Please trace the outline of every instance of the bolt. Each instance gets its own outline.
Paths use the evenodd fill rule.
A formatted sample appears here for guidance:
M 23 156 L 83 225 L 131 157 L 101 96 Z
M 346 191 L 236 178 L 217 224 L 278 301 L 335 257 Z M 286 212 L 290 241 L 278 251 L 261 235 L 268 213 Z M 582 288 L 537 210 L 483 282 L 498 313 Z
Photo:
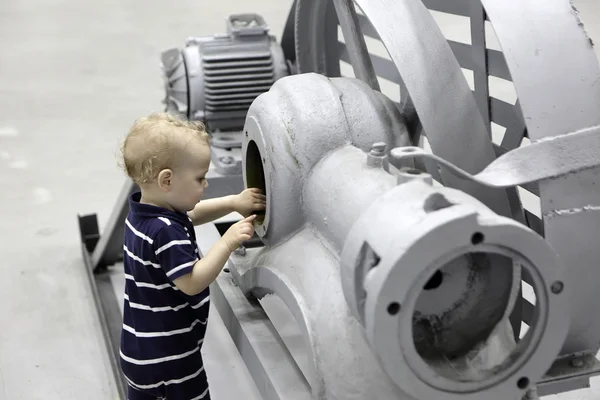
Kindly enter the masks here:
M 571 360 L 570 364 L 572 364 L 570 365 L 576 368 L 580 368 L 583 367 L 584 363 L 585 362 L 581 359 L 578 358 Z
M 523 400 L 539 400 L 539 398 L 535 389 L 529 389 L 523 398 Z
M 433 187 L 433 179 L 431 175 L 425 172 L 420 171 L 413 168 L 403 168 L 405 167 L 399 169 L 398 173 L 396 174 L 397 180 L 397 184 L 399 185 L 417 180 L 419 180 L 428 185 Z
M 415 160 L 414 156 L 407 155 L 417 151 L 417 148 L 411 147 L 398 147 L 394 148 L 390 151 L 390 161 L 395 167 L 399 169 L 404 168 L 409 168 L 413 169 L 416 167 Z
M 367 165 L 373 167 L 378 167 L 384 170 L 389 172 L 389 163 L 386 152 L 388 146 L 383 142 L 378 142 L 373 144 L 370 151 L 367 155 Z
M 556 294 L 560 294 L 563 291 L 564 285 L 561 281 L 557 281 L 553 283 L 552 282 L 551 289 L 552 293 Z
M 234 252 L 235 255 L 241 256 L 245 256 L 246 254 L 246 248 L 243 246 L 239 246 Z
M 377 142 L 372 145 L 371 149 L 370 154 L 376 156 L 381 156 L 385 155 L 387 148 L 387 147 L 386 143 L 382 142 Z
M 219 157 L 219 161 L 224 164 L 226 165 L 230 165 L 234 163 L 234 158 L 230 156 L 225 156 L 223 157 Z

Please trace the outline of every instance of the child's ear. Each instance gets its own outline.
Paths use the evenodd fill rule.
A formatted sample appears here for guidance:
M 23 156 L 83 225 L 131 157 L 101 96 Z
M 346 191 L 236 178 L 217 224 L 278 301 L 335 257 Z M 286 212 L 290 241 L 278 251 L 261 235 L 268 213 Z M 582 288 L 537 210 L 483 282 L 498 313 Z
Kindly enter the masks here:
M 157 178 L 157 182 L 160 189 L 164 191 L 169 191 L 171 188 L 173 175 L 172 170 L 168 169 L 165 169 L 160 171 Z

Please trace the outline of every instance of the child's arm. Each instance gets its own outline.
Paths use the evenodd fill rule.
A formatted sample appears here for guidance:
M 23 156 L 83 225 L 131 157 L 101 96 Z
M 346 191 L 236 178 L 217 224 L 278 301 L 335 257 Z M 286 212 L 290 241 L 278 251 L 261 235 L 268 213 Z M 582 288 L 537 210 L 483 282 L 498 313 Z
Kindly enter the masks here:
M 251 188 L 245 190 L 237 195 L 233 195 L 200 201 L 193 210 L 188 213 L 194 225 L 199 225 L 216 220 L 232 212 L 237 212 L 241 214 L 245 217 L 249 216 L 254 211 L 264 210 L 266 206 L 266 198 L 259 189 Z
M 234 206 L 235 195 L 231 195 L 217 198 L 202 200 L 196 205 L 192 211 L 187 213 L 192 220 L 193 225 L 200 225 L 215 220 L 235 211 Z
M 192 272 L 175 279 L 173 282 L 179 290 L 188 295 L 192 296 L 200 293 L 208 287 L 217 277 L 233 251 L 240 246 L 242 242 L 250 239 L 254 233 L 253 222 L 256 217 L 254 214 L 231 226 L 221 238 L 209 251 L 204 257 L 195 263 Z

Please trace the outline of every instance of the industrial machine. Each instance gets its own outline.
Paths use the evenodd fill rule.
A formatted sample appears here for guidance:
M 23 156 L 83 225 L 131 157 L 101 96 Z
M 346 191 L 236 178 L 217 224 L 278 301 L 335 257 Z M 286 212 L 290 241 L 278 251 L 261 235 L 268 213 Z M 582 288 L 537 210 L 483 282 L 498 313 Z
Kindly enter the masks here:
M 264 399 L 317 399 L 484 400 L 533 399 L 589 386 L 589 378 L 600 373 L 600 321 L 593 317 L 600 302 L 597 296 L 600 218 L 600 67 L 593 45 L 569 0 L 295 0 L 279 46 L 269 34 L 263 19 L 256 15 L 239 15 L 228 18 L 228 35 L 188 40 L 184 49 L 163 52 L 167 110 L 207 122 L 216 140 L 208 197 L 239 192 L 243 186 L 261 188 L 267 194 L 267 210 L 256 222 L 257 239 L 236 251 L 213 286 L 211 296 Z M 119 260 L 127 196 L 136 187 L 127 182 L 105 232 L 100 236 L 95 216 L 81 216 L 82 248 L 117 373 L 119 323 L 104 270 Z M 266 303 L 275 294 L 296 322 L 306 362 L 302 366 L 278 324 L 274 309 Z M 471 45 L 447 39 L 436 23 L 437 12 L 470 19 Z M 198 245 L 206 252 L 229 224 L 217 223 L 197 227 Z M 490 81 L 497 78 L 514 84 L 518 98 L 513 105 L 490 95 Z M 382 43 L 390 59 L 368 53 L 367 42 Z M 399 85 L 398 100 L 382 93 L 381 81 Z M 502 52 L 486 46 L 492 26 Z M 341 72 L 344 64 L 351 67 L 354 78 Z M 472 70 L 472 88 L 462 70 Z

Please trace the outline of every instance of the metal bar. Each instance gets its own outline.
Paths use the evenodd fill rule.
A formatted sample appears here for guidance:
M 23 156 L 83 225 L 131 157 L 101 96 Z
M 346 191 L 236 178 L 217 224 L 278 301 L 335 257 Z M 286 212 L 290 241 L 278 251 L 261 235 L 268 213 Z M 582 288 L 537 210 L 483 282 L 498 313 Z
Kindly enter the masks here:
M 324 45 L 327 50 L 324 54 L 326 66 L 326 76 L 333 77 L 340 77 L 341 75 L 338 48 L 337 44 L 339 40 L 338 35 L 338 27 L 339 19 L 334 5 L 332 1 L 328 1 L 326 6 L 325 17 L 326 22 L 324 28 L 324 35 L 323 39 Z
M 99 276 L 94 274 L 91 256 L 86 247 L 84 242 L 81 246 L 83 259 L 95 306 L 97 311 L 100 324 L 110 365 L 119 396 L 123 400 L 127 398 L 127 383 L 121 371 L 119 350 L 120 346 L 120 335 L 122 318 L 119 311 L 119 307 L 113 291 L 110 279 L 107 275 Z
M 508 199 L 512 214 L 512 218 L 521 223 L 525 225 L 528 224 L 525 217 L 524 210 L 518 191 L 517 187 L 511 187 L 506 189 Z
M 467 44 L 448 40 L 448 43 L 458 62 L 462 69 L 474 70 L 476 65 L 472 46 Z
M 586 389 L 590 387 L 590 380 L 588 376 L 583 378 L 577 378 L 562 380 L 560 380 L 544 383 L 538 386 L 538 394 L 543 397 L 561 393 L 573 391 L 582 389 Z
M 296 59 L 295 44 L 295 20 L 296 0 L 294 0 L 290 9 L 282 35 L 281 40 L 281 45 L 284 55 L 285 59 L 293 63 Z
M 380 40 L 380 38 L 373 26 L 367 18 L 367 17 L 361 14 L 357 14 L 357 17 L 360 28 L 360 30 L 364 36 L 366 36 L 376 40 Z
M 122 259 L 122 252 L 124 229 L 124 222 L 129 211 L 128 196 L 139 188 L 131 179 L 127 179 L 122 188 L 117 198 L 116 205 L 112 212 L 105 228 L 96 247 L 93 252 L 91 258 L 91 266 L 94 271 L 99 267 L 104 267 L 113 264 Z
M 471 34 L 471 58 L 473 65 L 473 69 L 475 98 L 491 138 L 491 128 L 489 100 L 488 64 L 486 48 L 485 25 L 485 11 L 479 1 L 471 2 L 470 8 L 471 14 L 470 22 Z
M 526 133 L 526 126 L 524 118 L 521 109 L 518 99 L 513 109 L 515 113 L 515 118 L 510 124 L 506 126 L 506 131 L 502 141 L 502 146 L 510 150 L 514 149 L 520 146 L 524 137 Z
M 360 22 L 355 9 L 354 0 L 335 0 L 333 1 L 344 37 L 353 69 L 356 78 L 360 79 L 366 83 L 374 90 L 380 91 L 380 87 L 371 60 L 360 26 Z
M 592 376 L 600 375 L 600 362 L 596 359 L 595 354 L 587 354 L 585 355 L 571 355 L 559 358 L 555 361 L 541 381 L 537 384 L 540 395 L 547 395 L 590 387 L 589 380 Z
M 515 110 L 515 106 L 513 105 L 493 97 L 490 97 L 490 106 L 491 120 L 497 124 L 507 128 L 507 129 L 514 125 L 517 120 L 517 116 Z M 510 150 L 511 148 L 506 147 Z
M 264 400 L 312 400 L 311 387 L 264 311 L 257 301 L 247 299 L 226 273 L 222 273 L 211 286 L 211 301 L 218 311 Z
M 486 48 L 485 53 L 487 69 L 487 75 L 492 76 L 510 81 L 511 79 L 505 59 L 502 52 L 495 50 Z M 461 67 L 465 69 L 474 70 L 476 64 L 476 60 L 472 55 L 472 46 L 468 44 L 447 40 Z
M 522 305 L 522 321 L 531 326 L 534 321 L 535 307 L 532 303 L 527 300 L 528 299 L 523 298 Z
M 80 232 L 80 239 L 85 245 L 88 252 L 93 252 L 99 241 L 100 237 L 98 222 L 96 214 L 92 214 L 88 215 L 78 215 L 78 221 Z
M 503 53 L 499 51 L 485 48 L 485 52 L 487 60 L 488 75 L 511 81 L 511 78 Z M 474 69 L 474 62 L 471 50 L 471 45 L 459 42 L 448 40 L 448 42 L 459 63 L 462 68 L 472 70 Z M 358 21 L 363 35 L 379 41 L 381 40 L 378 34 L 369 20 L 364 15 L 358 14 Z M 379 72 L 376 66 L 375 68 L 376 72 Z M 485 30 L 482 32 L 485 34 Z
M 420 158 L 429 158 L 436 161 L 454 175 L 489 187 L 502 188 L 512 187 L 540 181 L 540 185 L 545 182 L 571 176 L 582 171 L 587 171 L 600 166 L 600 125 L 556 137 L 551 140 L 539 140 L 528 145 L 517 148 L 496 159 L 477 174 L 471 174 L 435 154 L 430 154 L 419 148 L 412 148 L 410 153 L 392 148 L 391 154 L 396 160 Z M 599 207 L 593 204 L 585 205 L 583 209 L 572 211 L 554 208 L 543 215 L 549 219 L 568 214 L 579 214 L 583 212 L 594 212 Z
M 486 50 L 488 62 L 489 75 L 506 80 L 512 81 L 508 67 L 503 53 L 499 51 L 491 49 Z
M 375 71 L 378 77 L 380 77 L 400 85 L 402 82 L 400 75 L 397 70 L 395 66 L 391 60 L 381 57 L 377 55 L 370 54 L 370 58 Z M 351 63 L 351 61 L 347 46 L 343 42 L 338 42 L 339 59 L 344 62 Z
M 539 186 L 538 182 L 530 182 L 532 183 L 527 183 L 519 186 L 526 190 L 539 197 Z M 494 147 L 497 158 L 498 157 L 508 152 L 509 150 L 505 148 L 500 145 L 494 144 Z
M 541 219 L 537 216 L 533 214 L 529 211 L 525 210 L 526 219 L 527 221 L 527 225 L 533 230 L 542 236 L 544 236 L 544 227 Z

